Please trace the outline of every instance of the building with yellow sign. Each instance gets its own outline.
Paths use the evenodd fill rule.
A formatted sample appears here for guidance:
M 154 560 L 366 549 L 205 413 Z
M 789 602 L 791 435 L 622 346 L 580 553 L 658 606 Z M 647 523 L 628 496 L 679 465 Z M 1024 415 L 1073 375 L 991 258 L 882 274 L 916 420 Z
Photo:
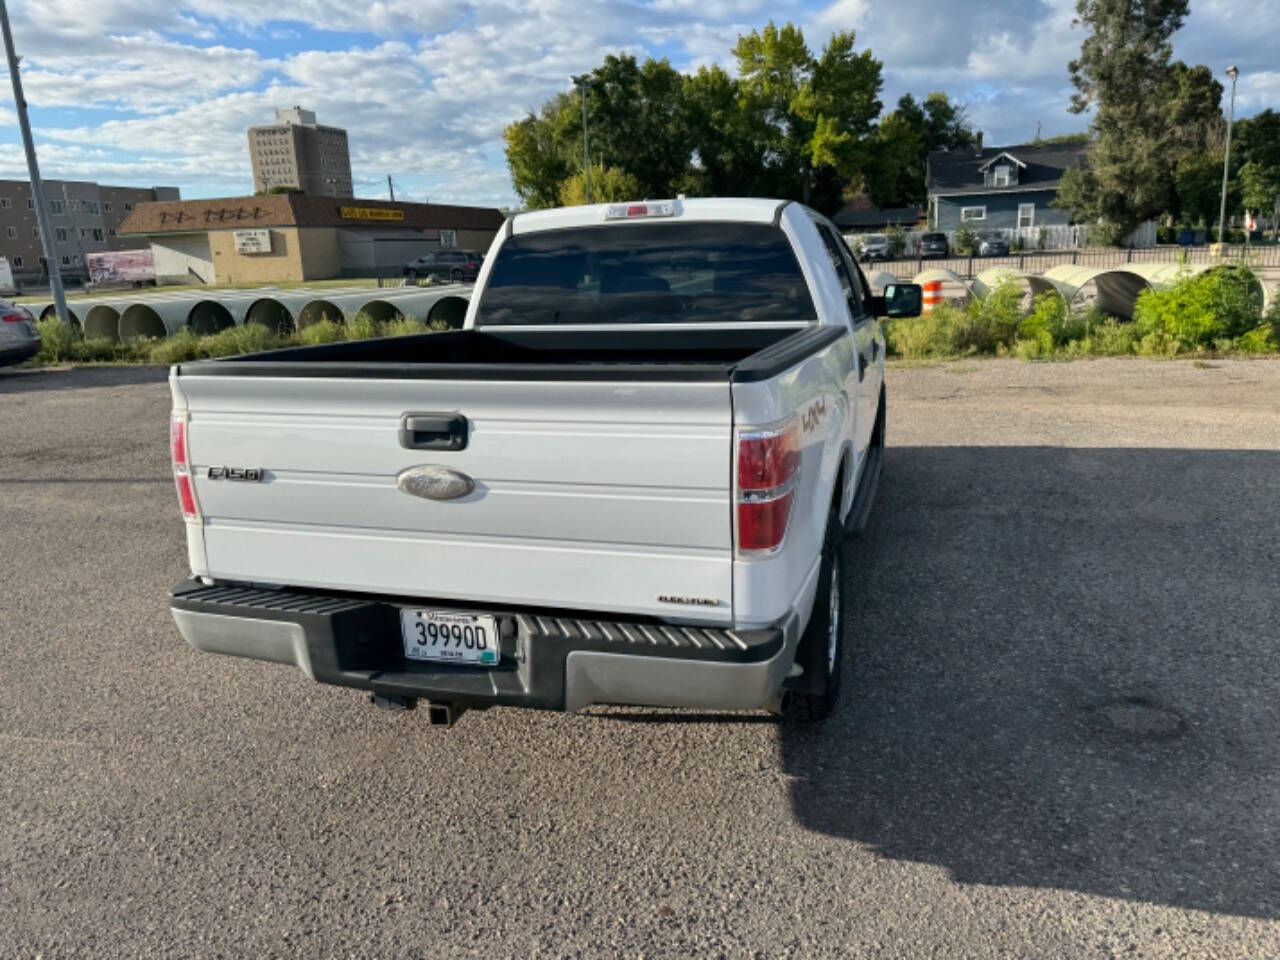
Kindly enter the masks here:
M 159 283 L 223 284 L 296 282 L 344 277 L 397 275 L 405 263 L 442 246 L 485 252 L 505 217 L 495 208 L 397 202 L 293 194 L 139 203 L 118 228 L 122 236 L 144 237 L 150 242 Z

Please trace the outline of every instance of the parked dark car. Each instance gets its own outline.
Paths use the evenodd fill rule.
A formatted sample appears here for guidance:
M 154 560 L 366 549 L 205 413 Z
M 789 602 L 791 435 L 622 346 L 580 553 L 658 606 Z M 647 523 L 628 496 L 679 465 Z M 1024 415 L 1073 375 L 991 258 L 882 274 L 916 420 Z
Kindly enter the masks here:
M 929 258 L 946 257 L 950 255 L 949 244 L 945 233 L 926 233 L 921 237 L 919 249 L 921 258 Z
M 0 299 L 0 366 L 16 364 L 30 358 L 41 350 L 42 340 L 37 330 L 35 318 L 26 308 L 14 304 L 7 300 Z
M 484 257 L 476 251 L 456 250 L 447 249 L 430 252 L 406 264 L 403 270 L 404 277 L 412 282 L 420 278 L 430 278 L 436 280 L 452 282 L 473 282 L 476 278 Z
M 1008 256 L 1010 252 L 1008 240 L 1001 234 L 997 232 L 985 232 L 978 235 L 977 256 L 990 257 Z

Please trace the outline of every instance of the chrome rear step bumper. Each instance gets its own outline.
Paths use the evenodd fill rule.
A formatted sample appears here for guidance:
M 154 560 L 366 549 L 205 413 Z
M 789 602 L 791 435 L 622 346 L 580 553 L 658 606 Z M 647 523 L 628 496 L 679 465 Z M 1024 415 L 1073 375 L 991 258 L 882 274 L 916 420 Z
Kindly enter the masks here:
M 173 588 L 170 610 L 185 640 L 198 650 L 295 665 L 315 681 L 367 690 L 380 697 L 415 698 L 464 707 L 503 705 L 575 711 L 592 704 L 626 704 L 725 710 L 766 708 L 776 699 L 790 669 L 799 635 L 795 618 L 770 629 L 743 630 L 595 618 L 555 611 L 481 610 L 445 601 L 323 594 L 318 592 L 202 584 L 188 579 Z M 404 606 L 448 608 L 496 615 L 501 633 L 499 664 L 484 668 L 417 662 L 404 658 L 399 613 Z

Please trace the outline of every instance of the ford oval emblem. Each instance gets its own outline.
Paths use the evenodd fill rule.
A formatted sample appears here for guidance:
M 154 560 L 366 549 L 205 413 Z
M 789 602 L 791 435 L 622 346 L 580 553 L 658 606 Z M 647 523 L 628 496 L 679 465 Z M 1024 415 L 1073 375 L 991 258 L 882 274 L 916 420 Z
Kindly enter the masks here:
M 409 468 L 397 475 L 397 486 L 401 491 L 415 496 L 439 501 L 455 499 L 465 496 L 475 490 L 475 483 L 472 478 L 456 470 L 438 465 L 429 465 Z

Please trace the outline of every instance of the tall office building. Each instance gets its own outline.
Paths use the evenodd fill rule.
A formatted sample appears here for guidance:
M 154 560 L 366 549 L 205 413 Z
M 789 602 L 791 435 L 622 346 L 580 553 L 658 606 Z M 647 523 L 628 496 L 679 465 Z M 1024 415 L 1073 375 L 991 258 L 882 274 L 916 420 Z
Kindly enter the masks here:
M 87 254 L 148 247 L 145 238 L 117 237 L 117 228 L 136 205 L 150 202 L 179 200 L 179 189 L 172 187 L 141 188 L 101 185 L 95 182 L 43 179 L 59 265 L 65 278 L 73 280 L 87 277 L 86 258 Z M 18 283 L 41 283 L 47 280 L 48 272 L 43 265 L 43 251 L 29 182 L 20 180 L 0 180 L 0 255 L 7 259 Z
M 276 125 L 252 127 L 248 132 L 255 193 L 268 192 L 274 187 L 293 187 L 309 195 L 347 197 L 353 196 L 347 133 L 343 129 L 316 124 L 315 112 L 295 106 L 288 109 L 276 109 Z

